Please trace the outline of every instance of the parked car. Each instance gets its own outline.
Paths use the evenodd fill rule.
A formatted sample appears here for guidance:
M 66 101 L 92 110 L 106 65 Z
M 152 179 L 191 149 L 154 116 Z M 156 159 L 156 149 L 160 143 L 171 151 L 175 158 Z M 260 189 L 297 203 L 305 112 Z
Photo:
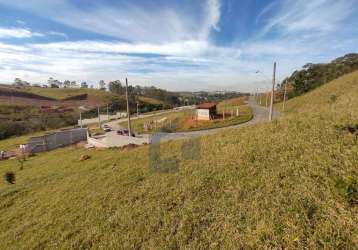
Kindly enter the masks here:
M 102 129 L 106 132 L 111 132 L 112 130 L 112 129 L 109 125 L 105 124 L 102 126 Z
M 128 129 L 119 129 L 118 131 L 117 129 L 117 134 L 120 135 L 125 136 L 129 136 L 129 132 Z M 132 137 L 135 137 L 135 134 L 132 133 Z
M 103 127 L 103 130 L 106 132 L 111 132 L 112 130 L 112 128 L 108 127 Z

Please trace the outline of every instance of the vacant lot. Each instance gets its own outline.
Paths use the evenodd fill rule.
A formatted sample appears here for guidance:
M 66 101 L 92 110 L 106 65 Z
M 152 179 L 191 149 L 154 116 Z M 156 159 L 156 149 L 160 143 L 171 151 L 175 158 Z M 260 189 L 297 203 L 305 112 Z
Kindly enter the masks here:
M 5 249 L 54 248 L 96 248 L 111 249 L 129 248 L 252 249 L 356 249 L 358 229 L 358 197 L 357 188 L 358 137 L 353 127 L 358 124 L 358 71 L 326 85 L 304 96 L 289 101 L 287 114 L 277 121 L 253 126 L 205 137 L 200 140 L 200 147 L 190 147 L 188 141 L 167 142 L 161 146 L 161 159 L 178 159 L 177 171 L 167 174 L 150 169 L 150 161 L 158 169 L 163 166 L 157 159 L 149 157 L 149 146 L 128 150 L 113 150 L 90 151 L 73 147 L 42 154 L 28 159 L 20 171 L 17 161 L 0 162 L 0 172 L 13 171 L 16 175 L 16 184 L 0 183 L 0 246 Z M 197 158 L 183 157 L 182 148 L 196 153 Z M 83 162 L 79 161 L 80 155 L 89 154 L 92 158 Z
M 137 133 L 171 132 L 179 132 L 192 131 L 216 128 L 230 126 L 246 122 L 252 118 L 252 112 L 249 106 L 245 105 L 246 97 L 242 97 L 220 102 L 218 105 L 218 114 L 215 120 L 207 121 L 196 121 L 196 110 L 188 110 L 174 111 L 170 113 L 158 115 L 140 119 L 132 120 L 132 129 Z M 120 126 L 127 128 L 127 122 L 121 122 Z M 237 109 L 239 112 L 239 116 L 236 116 Z M 225 114 L 225 119 L 223 119 L 223 111 Z

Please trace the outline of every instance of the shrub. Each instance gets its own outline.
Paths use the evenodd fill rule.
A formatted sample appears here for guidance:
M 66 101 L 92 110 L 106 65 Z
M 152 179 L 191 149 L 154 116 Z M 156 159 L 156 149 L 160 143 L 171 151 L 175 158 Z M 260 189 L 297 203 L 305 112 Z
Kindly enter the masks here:
M 4 176 L 5 181 L 9 183 L 10 184 L 14 184 L 15 182 L 15 173 L 11 172 L 6 172 Z

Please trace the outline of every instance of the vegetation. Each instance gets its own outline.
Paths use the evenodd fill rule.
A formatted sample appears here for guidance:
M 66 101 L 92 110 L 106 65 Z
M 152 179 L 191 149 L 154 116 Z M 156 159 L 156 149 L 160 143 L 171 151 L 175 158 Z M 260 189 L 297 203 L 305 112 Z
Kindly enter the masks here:
M 12 184 L 16 183 L 15 182 L 15 174 L 12 172 L 6 172 L 4 176 L 4 180 L 5 179 L 7 183 Z
M 109 99 L 110 98 L 110 94 L 108 92 L 95 89 L 77 88 L 48 88 L 32 87 L 30 88 L 22 88 L 24 91 L 35 94 L 55 99 L 60 100 L 81 95 L 86 94 L 91 97 L 95 97 L 100 98 L 105 101 Z
M 0 105 L 0 140 L 11 137 L 17 135 L 21 135 L 34 132 L 60 128 L 77 124 L 77 116 L 74 112 L 54 113 L 47 113 L 43 112 L 37 107 L 26 106 L 4 105 Z
M 358 54 L 351 53 L 336 59 L 329 63 L 325 64 L 315 64 L 309 63 L 304 66 L 302 70 L 296 71 L 288 78 L 284 80 L 281 86 L 281 91 L 279 91 L 282 101 L 283 93 L 283 88 L 286 81 L 290 86 L 290 90 L 288 93 L 288 97 L 291 98 L 305 93 L 337 78 L 345 74 L 358 70 Z
M 37 132 L 29 134 L 13 137 L 1 140 L 0 141 L 0 151 L 3 150 L 7 151 L 8 150 L 12 150 L 21 144 L 25 144 L 28 140 L 30 137 L 39 136 L 43 135 L 45 132 L 43 131 L 39 131 L 41 132 Z
M 258 248 L 317 249 L 355 249 L 357 245 L 357 187 L 358 137 L 346 128 L 358 125 L 358 72 L 353 72 L 305 95 L 291 100 L 287 104 L 288 113 L 277 121 L 243 128 L 200 138 L 200 148 L 193 148 L 200 156 L 199 160 L 181 159 L 181 150 L 187 140 L 168 142 L 161 145 L 161 156 L 163 160 L 175 157 L 179 164 L 176 172 L 168 174 L 152 172 L 149 167 L 149 146 L 126 150 L 119 149 L 92 151 L 73 147 L 60 149 L 29 158 L 23 171 L 16 172 L 16 185 L 0 184 L 0 240 L 3 249 L 54 248 L 194 248 L 208 249 L 229 248 L 254 249 Z M 0 163 L 0 172 L 14 171 L 17 163 L 11 160 Z M 84 162 L 79 161 L 80 155 L 91 155 L 90 159 Z M 335 101 L 330 100 L 333 94 L 337 97 Z

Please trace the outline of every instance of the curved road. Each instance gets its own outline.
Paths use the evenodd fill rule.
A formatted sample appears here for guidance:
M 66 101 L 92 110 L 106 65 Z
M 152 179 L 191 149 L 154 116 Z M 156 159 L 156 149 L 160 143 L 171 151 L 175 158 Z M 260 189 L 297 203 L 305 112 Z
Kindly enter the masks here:
M 165 141 L 181 139 L 189 138 L 198 137 L 211 134 L 214 134 L 221 131 L 234 128 L 238 128 L 247 126 L 268 121 L 269 109 L 265 107 L 261 106 L 257 104 L 254 97 L 250 96 L 248 103 L 252 109 L 253 115 L 253 119 L 247 122 L 231 126 L 219 128 L 212 129 L 187 132 L 162 133 L 156 133 L 155 138 L 150 135 L 142 135 L 143 137 L 155 139 L 154 140 L 157 141 L 160 139 L 161 142 Z M 117 130 L 121 127 L 117 124 L 122 120 L 124 121 L 127 119 L 125 118 L 122 119 L 104 123 Z M 133 117 L 135 119 L 152 116 L 159 114 L 157 112 L 156 114 L 142 115 L 138 117 Z M 274 112 L 274 119 L 280 115 L 279 112 Z M 106 135 L 110 137 L 114 135 L 111 134 L 116 134 L 115 132 L 111 132 Z M 168 112 L 167 110 L 162 113 Z
M 238 128 L 247 126 L 268 121 L 269 113 L 269 109 L 265 107 L 261 106 L 257 104 L 254 97 L 252 96 L 251 95 L 248 101 L 249 106 L 252 108 L 253 115 L 253 119 L 247 122 L 231 126 L 213 129 L 204 130 L 188 132 L 163 133 L 157 133 L 157 134 L 161 141 L 175 140 L 180 139 L 196 137 L 204 136 L 205 135 L 214 134 L 221 131 L 234 128 Z M 278 112 L 274 112 L 273 117 L 273 119 L 275 119 L 281 114 Z

